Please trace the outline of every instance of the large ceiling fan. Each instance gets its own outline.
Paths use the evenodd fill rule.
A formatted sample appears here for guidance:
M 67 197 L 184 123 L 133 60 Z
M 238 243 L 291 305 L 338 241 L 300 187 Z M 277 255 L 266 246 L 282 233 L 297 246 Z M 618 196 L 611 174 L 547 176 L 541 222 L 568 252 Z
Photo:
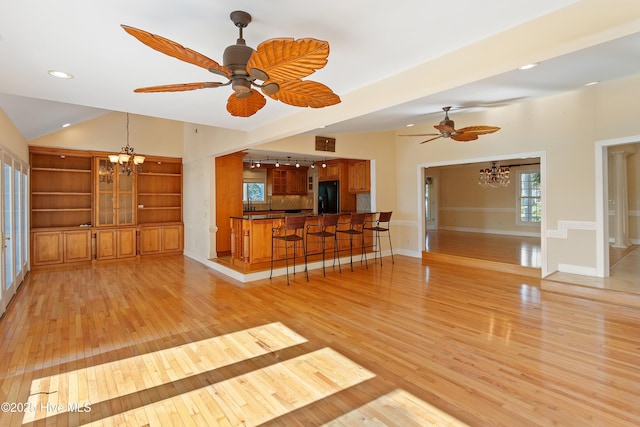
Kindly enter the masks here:
M 235 45 L 228 46 L 224 52 L 222 65 L 208 57 L 163 37 L 129 26 L 121 25 L 125 31 L 146 45 L 162 53 L 203 68 L 226 78 L 227 82 L 203 82 L 165 85 L 139 88 L 133 92 L 168 92 L 185 91 L 231 85 L 233 92 L 227 102 L 227 109 L 232 116 L 248 117 L 254 114 L 266 104 L 266 99 L 255 88 L 260 88 L 263 93 L 271 98 L 293 106 L 302 107 L 320 108 L 340 103 L 340 98 L 330 88 L 321 83 L 301 79 L 326 66 L 329 50 L 328 42 L 310 38 L 297 39 L 289 38 L 277 38 L 264 41 L 255 50 L 247 45 L 243 37 L 243 30 L 251 21 L 251 15 L 243 11 L 234 11 L 229 16 L 239 31 L 239 37 Z
M 451 108 L 452 107 L 448 106 L 442 108 L 445 113 L 445 119 L 438 124 L 433 126 L 441 133 L 417 134 L 398 135 L 401 136 L 431 136 L 431 138 L 421 142 L 421 144 L 441 138 L 450 138 L 459 142 L 468 142 L 478 139 L 479 134 L 480 135 L 493 133 L 501 129 L 499 127 L 493 126 L 470 126 L 455 130 L 454 121 L 449 118 L 448 113 Z

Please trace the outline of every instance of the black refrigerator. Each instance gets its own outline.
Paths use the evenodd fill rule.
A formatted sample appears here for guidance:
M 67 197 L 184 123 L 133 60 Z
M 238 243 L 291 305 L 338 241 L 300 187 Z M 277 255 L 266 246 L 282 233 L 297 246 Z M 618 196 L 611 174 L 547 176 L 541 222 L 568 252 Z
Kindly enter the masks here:
M 318 187 L 318 214 L 329 213 L 339 213 L 340 206 L 339 205 L 339 181 L 327 181 L 319 182 Z

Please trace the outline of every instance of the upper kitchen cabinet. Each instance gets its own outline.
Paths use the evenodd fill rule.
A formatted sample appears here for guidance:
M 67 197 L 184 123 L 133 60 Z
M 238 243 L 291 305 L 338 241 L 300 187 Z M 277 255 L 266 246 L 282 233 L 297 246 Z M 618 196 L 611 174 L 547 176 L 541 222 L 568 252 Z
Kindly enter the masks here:
M 329 181 L 346 179 L 346 171 L 344 170 L 346 166 L 346 162 L 340 159 L 325 161 L 324 163 L 326 167 L 319 166 L 318 171 L 318 177 L 319 181 Z
M 308 169 L 307 167 L 294 168 L 289 168 L 282 166 L 278 168 L 268 168 L 268 180 L 272 185 L 272 195 L 306 195 L 308 191 L 307 183 Z
M 348 160 L 348 191 L 351 193 L 370 193 L 370 160 Z

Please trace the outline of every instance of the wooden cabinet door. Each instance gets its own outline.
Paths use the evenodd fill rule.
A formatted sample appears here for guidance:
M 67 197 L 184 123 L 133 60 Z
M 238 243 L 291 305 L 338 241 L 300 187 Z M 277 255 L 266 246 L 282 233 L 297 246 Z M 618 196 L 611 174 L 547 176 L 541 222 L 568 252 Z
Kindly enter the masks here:
M 63 232 L 38 232 L 32 234 L 33 258 L 33 265 L 60 264 L 64 262 L 64 241 Z
M 116 248 L 117 244 L 116 237 L 116 229 L 109 229 L 107 230 L 96 230 L 96 257 L 98 260 L 111 259 L 115 259 L 117 256 Z
M 117 229 L 116 254 L 118 258 L 132 257 L 136 256 L 136 229 L 134 228 Z
M 298 171 L 298 194 L 301 195 L 305 195 L 308 193 L 307 186 L 307 177 L 308 175 L 307 170 L 302 170 Z
M 348 191 L 354 193 L 365 193 L 370 191 L 370 162 L 366 160 L 359 161 L 353 161 L 348 164 Z
M 287 176 L 287 170 L 273 170 L 273 180 L 272 195 L 282 195 L 287 194 L 288 185 Z
M 143 255 L 152 254 L 156 254 L 161 252 L 161 227 L 144 227 L 140 229 L 140 254 Z
M 182 225 L 175 225 L 173 226 L 166 226 L 162 227 L 161 234 L 162 243 L 161 250 L 163 252 L 174 252 L 183 250 L 183 230 Z
M 80 230 L 78 231 L 65 231 L 64 234 L 65 239 L 64 244 L 65 248 L 64 253 L 64 262 L 91 261 L 92 256 L 91 251 L 91 230 Z

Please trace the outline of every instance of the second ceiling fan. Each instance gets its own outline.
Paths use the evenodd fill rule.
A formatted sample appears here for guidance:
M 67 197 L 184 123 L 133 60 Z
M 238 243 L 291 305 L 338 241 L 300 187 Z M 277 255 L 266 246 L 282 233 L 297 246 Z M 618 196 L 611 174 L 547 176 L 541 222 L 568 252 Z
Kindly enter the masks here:
M 135 92 L 172 92 L 193 90 L 231 85 L 233 92 L 227 101 L 227 110 L 232 116 L 245 117 L 252 116 L 266 104 L 264 96 L 254 88 L 258 88 L 267 96 L 292 106 L 318 108 L 334 105 L 340 102 L 340 97 L 324 84 L 303 79 L 326 65 L 329 52 L 329 42 L 310 38 L 297 39 L 289 38 L 277 38 L 263 41 L 255 50 L 247 45 L 243 37 L 243 30 L 251 21 L 251 15 L 243 11 L 234 11 L 229 16 L 239 31 L 239 37 L 235 45 L 228 46 L 224 52 L 222 65 L 204 55 L 163 37 L 126 25 L 121 25 L 125 31 L 146 45 L 162 53 L 203 68 L 226 78 L 227 82 L 202 82 L 154 86 L 135 89 Z
M 448 113 L 451 108 L 451 106 L 443 107 L 445 114 L 445 118 L 439 124 L 434 126 L 440 133 L 414 134 L 398 135 L 401 136 L 430 136 L 432 137 L 419 143 L 421 144 L 441 138 L 450 138 L 453 140 L 460 142 L 468 142 L 478 139 L 479 134 L 480 135 L 493 133 L 501 129 L 500 127 L 492 126 L 471 126 L 458 129 L 455 129 L 454 121 L 449 118 Z

